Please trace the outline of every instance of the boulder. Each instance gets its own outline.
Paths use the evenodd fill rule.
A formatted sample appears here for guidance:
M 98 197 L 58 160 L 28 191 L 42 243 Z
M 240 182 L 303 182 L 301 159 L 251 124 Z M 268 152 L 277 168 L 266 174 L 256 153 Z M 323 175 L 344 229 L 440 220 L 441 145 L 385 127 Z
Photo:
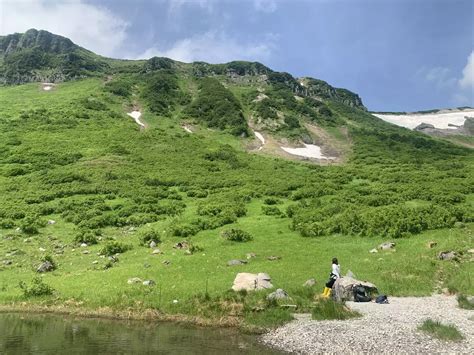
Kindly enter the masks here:
M 231 260 L 227 262 L 227 266 L 234 266 L 247 264 L 247 261 L 243 260 L 242 260 L 235 259 Z
M 127 283 L 130 284 L 142 283 L 143 282 L 140 278 L 136 277 L 135 277 L 128 279 Z
M 274 288 L 271 283 L 271 279 L 269 275 L 265 273 L 251 274 L 253 273 L 238 273 L 235 278 L 233 283 L 232 290 L 237 291 L 244 290 L 249 291 Z
M 185 241 L 181 241 L 183 242 L 179 242 L 175 244 L 174 248 L 177 249 L 187 249 L 189 248 L 189 244 Z
M 146 280 L 141 283 L 145 286 L 152 286 L 156 285 L 155 281 L 151 280 Z
M 269 294 L 267 297 L 268 300 L 275 300 L 288 299 L 289 297 L 288 293 L 282 289 L 277 289 L 277 290 Z
M 51 262 L 47 261 L 45 261 L 39 266 L 38 267 L 36 271 L 39 273 L 43 273 L 48 272 L 54 270 L 54 266 Z
M 379 245 L 378 249 L 383 250 L 389 250 L 394 248 L 395 247 L 395 243 L 393 242 L 386 242 Z
M 414 130 L 417 131 L 422 131 L 426 129 L 435 129 L 435 126 L 431 124 L 422 122 L 422 123 L 415 127 Z
M 86 243 L 82 243 L 81 242 L 80 247 L 85 248 L 83 247 L 88 247 L 88 244 Z
M 155 241 L 151 241 L 149 245 L 149 247 L 153 249 L 153 247 L 154 249 L 157 245 Z
M 316 280 L 313 278 L 309 279 L 303 284 L 303 287 L 311 287 L 315 285 L 316 284 Z
M 376 291 L 377 287 L 373 284 L 369 282 L 363 281 L 358 280 L 354 278 L 345 276 L 347 277 L 342 277 L 337 279 L 334 284 L 332 294 L 334 300 L 339 301 L 354 301 L 353 294 L 353 288 L 357 286 L 362 286 L 366 288 L 370 294 Z
M 427 247 L 430 249 L 435 248 L 433 247 L 437 246 L 437 242 L 433 241 L 431 241 L 427 243 Z
M 447 261 L 452 260 L 456 260 L 457 258 L 457 253 L 453 251 L 443 251 L 438 254 L 438 259 L 441 260 L 445 260 Z
M 156 255 L 161 254 L 161 250 L 159 249 L 154 249 L 152 252 L 153 255 Z

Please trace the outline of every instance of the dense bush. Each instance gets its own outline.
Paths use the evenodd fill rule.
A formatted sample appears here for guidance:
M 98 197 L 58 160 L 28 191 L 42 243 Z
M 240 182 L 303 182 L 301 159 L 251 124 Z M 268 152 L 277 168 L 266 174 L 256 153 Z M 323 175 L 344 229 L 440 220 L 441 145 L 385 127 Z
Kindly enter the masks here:
M 98 241 L 97 237 L 93 231 L 79 231 L 74 238 L 74 243 L 79 244 L 85 243 L 89 245 L 93 245 L 98 243 Z
M 123 253 L 133 248 L 132 247 L 132 246 L 120 242 L 114 241 L 111 242 L 108 242 L 100 251 L 101 256 L 102 255 L 109 256 L 114 256 L 112 255 Z
M 45 283 L 41 277 L 37 276 L 38 277 L 33 278 L 31 285 L 27 285 L 25 282 L 21 281 L 19 284 L 19 286 L 23 293 L 24 297 L 28 297 L 26 298 L 32 297 L 45 296 L 52 295 L 54 291 L 54 289 L 50 286 Z
M 138 236 L 140 245 L 145 246 L 149 246 L 150 242 L 160 243 L 161 239 L 158 231 L 150 228 L 151 229 L 146 229 L 139 232 Z
M 240 229 L 233 229 L 235 228 L 227 230 L 222 231 L 221 236 L 225 239 L 229 241 L 240 242 L 245 242 L 249 241 L 253 239 L 251 235 L 247 232 Z

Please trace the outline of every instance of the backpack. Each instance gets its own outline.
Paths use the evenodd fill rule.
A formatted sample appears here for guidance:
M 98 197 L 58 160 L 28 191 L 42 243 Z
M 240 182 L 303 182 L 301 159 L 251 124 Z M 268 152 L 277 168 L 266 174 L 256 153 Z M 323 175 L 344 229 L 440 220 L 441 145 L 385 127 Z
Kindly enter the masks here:
M 387 304 L 389 303 L 388 299 L 386 295 L 380 295 L 376 298 L 375 302 L 379 304 Z
M 370 302 L 371 300 L 370 294 L 369 296 L 367 293 L 366 288 L 360 285 L 353 287 L 354 302 Z

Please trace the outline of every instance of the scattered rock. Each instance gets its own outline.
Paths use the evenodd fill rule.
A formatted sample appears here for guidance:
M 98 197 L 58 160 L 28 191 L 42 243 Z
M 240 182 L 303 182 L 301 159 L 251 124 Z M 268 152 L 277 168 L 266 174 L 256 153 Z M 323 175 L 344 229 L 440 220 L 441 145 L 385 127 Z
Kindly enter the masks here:
M 456 223 L 455 221 L 454 227 L 457 228 L 465 228 L 465 224 L 463 222 L 457 221 Z
M 466 251 L 468 252 L 466 253 L 474 254 L 474 249 L 470 249 Z
M 234 291 L 245 290 L 249 291 L 265 289 L 273 288 L 273 285 L 271 283 L 271 279 L 269 275 L 265 273 L 251 274 L 253 273 L 238 273 L 235 278 L 233 284 L 232 288 Z
M 437 242 L 433 241 L 431 241 L 427 243 L 427 247 L 430 249 L 435 248 L 433 247 L 437 246 Z
M 114 263 L 118 262 L 119 260 L 117 256 L 115 255 L 111 255 L 113 256 L 109 256 L 108 259 L 110 261 Z
M 88 244 L 86 243 L 82 243 L 81 242 L 80 247 L 85 248 L 83 247 L 88 247 Z
M 243 260 L 242 260 L 235 259 L 231 260 L 227 262 L 227 266 L 234 266 L 247 264 L 247 261 Z
M 40 247 L 39 250 L 40 252 L 44 252 L 47 250 L 44 248 Z
M 254 253 L 247 253 L 246 256 L 247 259 L 255 258 L 256 256 L 256 254 Z
M 371 253 L 378 253 L 378 251 L 375 247 L 374 249 L 372 249 L 368 252 Z
M 91 263 L 93 264 L 98 264 L 98 261 L 96 260 Z
M 270 261 L 280 260 L 282 258 L 279 256 L 270 256 L 266 258 Z
M 47 224 L 49 225 L 53 225 L 57 223 L 56 222 L 55 220 L 48 220 Z
M 375 285 L 369 282 L 357 280 L 357 279 L 345 276 L 345 277 L 338 278 L 335 282 L 333 286 L 333 293 L 332 291 L 333 296 L 336 301 L 353 301 L 354 297 L 353 296 L 353 288 L 356 286 L 362 286 L 366 288 L 370 294 L 378 289 Z
M 189 248 L 189 244 L 185 241 L 181 241 L 183 242 L 179 242 L 175 244 L 174 248 L 177 249 L 187 249 Z
M 282 289 L 277 289 L 277 290 L 269 294 L 267 297 L 268 300 L 275 300 L 288 299 L 289 297 L 288 293 Z
M 379 245 L 378 249 L 383 250 L 389 250 L 394 248 L 395 247 L 395 243 L 393 242 L 386 242 Z
M 457 253 L 453 251 L 443 251 L 438 254 L 438 259 L 447 261 L 452 260 L 457 260 Z
M 5 265 L 12 265 L 12 261 L 10 260 L 4 260 L 3 263 Z
M 128 279 L 127 283 L 130 284 L 142 283 L 143 282 L 140 278 L 136 277 Z
M 153 255 L 161 254 L 161 250 L 159 249 L 154 249 L 152 252 Z
M 149 245 L 149 247 L 153 249 L 154 247 L 155 249 L 157 245 L 155 241 L 151 241 Z
M 89 250 L 85 250 L 81 253 L 84 254 L 88 254 L 91 252 Z
M 165 265 L 170 265 L 171 263 L 171 261 L 167 260 L 165 260 L 161 263 Z
M 316 280 L 313 278 L 309 279 L 302 285 L 305 287 L 311 287 L 315 285 L 316 284 Z
M 151 280 L 146 280 L 141 283 L 145 286 L 152 286 L 156 285 L 155 281 Z
M 38 267 L 36 271 L 39 273 L 43 273 L 48 272 L 54 270 L 54 266 L 51 262 L 47 261 L 45 261 Z

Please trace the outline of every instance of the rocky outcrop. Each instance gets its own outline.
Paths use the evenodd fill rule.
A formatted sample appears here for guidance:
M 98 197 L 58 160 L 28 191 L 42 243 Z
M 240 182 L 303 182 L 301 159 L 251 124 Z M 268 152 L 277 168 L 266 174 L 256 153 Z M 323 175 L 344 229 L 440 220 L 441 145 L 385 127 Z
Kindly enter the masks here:
M 378 289 L 374 284 L 365 281 L 361 281 L 351 277 L 346 276 L 340 278 L 336 280 L 333 286 L 332 297 L 337 301 L 354 301 L 353 291 L 354 287 L 358 286 L 362 286 L 366 288 L 370 294 L 374 292 Z
M 273 285 L 271 283 L 271 278 L 268 274 L 264 273 L 253 274 L 251 273 L 238 273 L 235 278 L 233 284 L 232 289 L 235 291 L 245 290 L 248 291 L 267 289 L 273 288 Z

